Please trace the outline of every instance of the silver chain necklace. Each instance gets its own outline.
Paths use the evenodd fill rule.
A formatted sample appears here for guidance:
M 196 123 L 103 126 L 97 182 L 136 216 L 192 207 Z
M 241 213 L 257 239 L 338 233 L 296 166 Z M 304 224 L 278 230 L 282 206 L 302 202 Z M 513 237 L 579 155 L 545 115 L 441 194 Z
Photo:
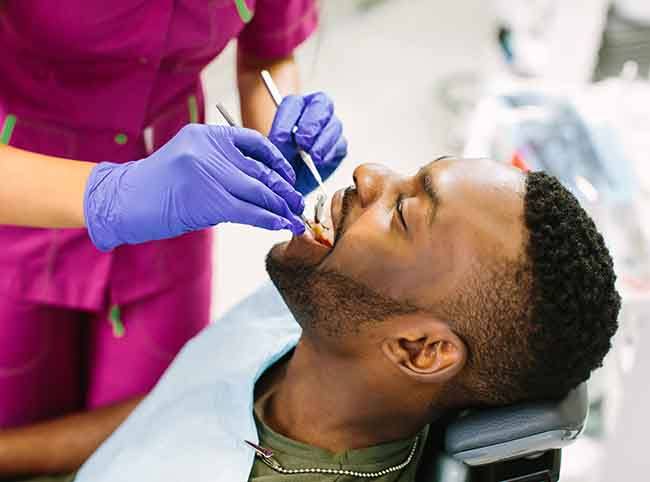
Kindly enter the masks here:
M 277 472 L 288 475 L 305 474 L 321 474 L 346 475 L 364 478 L 374 478 L 389 474 L 403 469 L 409 465 L 415 454 L 418 444 L 419 436 L 417 436 L 406 459 L 401 463 L 376 472 L 362 472 L 350 470 L 340 469 L 318 468 L 314 467 L 310 468 L 288 469 L 284 468 L 274 457 L 273 451 L 255 444 L 246 440 L 244 441 L 255 450 L 255 454 L 265 464 Z

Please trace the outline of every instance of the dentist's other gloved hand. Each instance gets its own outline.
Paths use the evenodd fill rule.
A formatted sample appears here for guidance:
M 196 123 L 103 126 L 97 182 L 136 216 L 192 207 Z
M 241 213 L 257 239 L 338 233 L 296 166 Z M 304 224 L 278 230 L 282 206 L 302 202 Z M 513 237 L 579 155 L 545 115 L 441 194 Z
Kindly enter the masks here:
M 335 170 L 347 154 L 347 142 L 343 135 L 342 123 L 335 114 L 332 100 L 324 93 L 320 92 L 302 96 L 290 95 L 284 98 L 277 111 L 268 137 L 280 150 L 286 159 L 290 161 L 296 173 L 297 179 L 295 186 L 304 196 L 316 188 L 317 183 L 308 169 L 297 153 L 299 148 L 310 154 L 323 180 L 327 179 Z
M 304 210 L 304 199 L 294 188 L 295 174 L 291 166 L 276 147 L 265 137 L 253 130 L 232 127 L 191 124 L 183 128 L 170 141 L 148 157 L 141 160 L 122 164 L 100 163 L 92 171 L 87 184 L 84 199 L 84 210 L 88 231 L 93 242 L 103 252 L 125 243 L 131 244 L 173 237 L 226 222 L 245 224 L 272 230 L 290 229 L 294 234 L 303 234 L 305 227 L 297 216 Z

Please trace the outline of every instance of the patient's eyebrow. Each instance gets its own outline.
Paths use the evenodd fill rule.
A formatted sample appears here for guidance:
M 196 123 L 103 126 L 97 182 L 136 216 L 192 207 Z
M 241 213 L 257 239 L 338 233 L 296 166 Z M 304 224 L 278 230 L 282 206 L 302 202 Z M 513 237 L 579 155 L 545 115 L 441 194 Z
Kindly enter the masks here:
M 440 199 L 435 188 L 434 179 L 430 172 L 431 165 L 429 165 L 419 171 L 418 176 L 422 189 L 427 195 L 431 202 L 431 208 L 427 210 L 427 222 L 430 226 L 434 222 L 436 213 L 439 205 L 440 205 Z

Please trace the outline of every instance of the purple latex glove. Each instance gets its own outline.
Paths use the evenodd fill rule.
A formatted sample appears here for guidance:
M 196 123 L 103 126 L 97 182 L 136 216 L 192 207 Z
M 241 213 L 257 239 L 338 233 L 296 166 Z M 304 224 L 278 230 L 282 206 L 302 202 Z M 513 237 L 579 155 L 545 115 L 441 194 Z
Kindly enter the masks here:
M 270 131 L 269 138 L 280 150 L 286 159 L 290 161 L 296 173 L 297 178 L 295 186 L 304 196 L 316 188 L 317 183 L 304 163 L 297 154 L 299 148 L 309 153 L 324 181 L 333 173 L 347 154 L 347 142 L 343 135 L 342 123 L 334 113 L 334 106 L 332 101 L 325 93 L 319 92 L 303 96 L 290 95 L 284 98 L 277 111 Z
M 304 199 L 294 188 L 295 174 L 291 166 L 273 144 L 256 131 L 240 128 L 191 124 L 183 128 L 166 144 L 147 158 L 122 164 L 100 163 L 91 171 L 84 197 L 84 208 L 86 223 L 91 239 L 98 249 L 106 251 L 125 243 L 132 244 L 173 237 L 226 222 L 245 224 L 273 230 L 289 229 L 295 234 L 302 234 L 305 228 L 298 216 L 304 210 Z

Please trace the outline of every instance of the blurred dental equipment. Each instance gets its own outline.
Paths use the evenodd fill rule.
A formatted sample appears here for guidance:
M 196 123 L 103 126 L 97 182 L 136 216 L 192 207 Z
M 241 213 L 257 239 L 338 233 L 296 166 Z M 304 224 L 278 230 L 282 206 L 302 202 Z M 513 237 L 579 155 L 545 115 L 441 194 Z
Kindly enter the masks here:
M 514 74 L 529 77 L 540 77 L 554 82 L 571 83 L 583 83 L 617 75 L 626 61 L 635 60 L 644 71 L 650 67 L 650 2 L 643 0 L 575 0 L 570 2 L 557 0 L 494 0 L 499 27 L 497 40 L 506 65 Z M 579 18 L 579 29 L 575 20 Z

